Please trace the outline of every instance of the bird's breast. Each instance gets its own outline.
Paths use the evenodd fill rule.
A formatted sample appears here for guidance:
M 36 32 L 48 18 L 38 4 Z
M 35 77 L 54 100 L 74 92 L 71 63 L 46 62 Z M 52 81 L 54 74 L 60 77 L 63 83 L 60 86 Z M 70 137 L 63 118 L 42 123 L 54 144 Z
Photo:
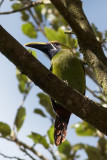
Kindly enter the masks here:
M 85 76 L 83 67 L 79 59 L 75 56 L 70 53 L 66 54 L 60 54 L 53 58 L 52 63 L 52 72 L 58 77 L 63 80 L 68 82 L 69 85 L 77 90 L 83 94 L 84 94 L 85 90 Z

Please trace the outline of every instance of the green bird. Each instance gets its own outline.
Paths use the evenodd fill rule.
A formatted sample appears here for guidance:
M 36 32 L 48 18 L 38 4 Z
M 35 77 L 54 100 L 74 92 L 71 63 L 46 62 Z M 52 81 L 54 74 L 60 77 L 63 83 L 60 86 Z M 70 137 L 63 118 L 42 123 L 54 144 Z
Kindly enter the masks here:
M 47 43 L 36 42 L 32 43 L 27 43 L 25 46 L 31 47 L 39 50 L 43 52 L 48 56 L 51 61 L 51 70 L 53 74 L 54 74 L 61 79 L 70 86 L 75 89 L 79 92 L 83 94 L 85 94 L 86 85 L 85 82 L 85 77 L 84 68 L 82 63 L 80 59 L 78 59 L 76 55 L 71 50 L 69 47 L 59 42 L 55 41 L 51 41 Z M 52 105 L 54 110 L 56 113 L 55 125 L 54 134 L 54 139 L 55 143 L 57 146 L 64 142 L 66 136 L 67 130 L 67 126 L 70 118 L 71 112 L 69 111 L 64 108 L 54 100 L 51 98 Z

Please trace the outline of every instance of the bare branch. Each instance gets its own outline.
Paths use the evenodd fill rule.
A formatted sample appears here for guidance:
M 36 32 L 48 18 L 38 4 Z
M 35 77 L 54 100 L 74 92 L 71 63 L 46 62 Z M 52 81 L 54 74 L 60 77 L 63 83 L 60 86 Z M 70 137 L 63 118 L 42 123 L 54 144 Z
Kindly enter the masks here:
M 23 152 L 33 160 L 37 160 L 32 156 L 31 157 L 31 153 L 30 155 L 25 149 L 20 148 L 21 151 Z
M 15 156 L 11 157 L 6 155 L 2 153 L 0 153 L 0 157 L 1 156 L 5 158 L 12 159 L 20 160 L 24 160 L 26 159 L 22 159 L 20 158 Z
M 3 138 L 9 141 L 16 143 L 19 147 L 19 148 L 23 149 L 26 149 L 30 151 L 40 158 L 42 160 L 49 160 L 46 158 L 37 151 L 32 147 L 23 142 L 16 138 L 14 139 L 10 138 L 12 137 L 9 138 L 1 136 L 0 137 L 1 138 Z M 22 147 L 23 147 L 24 148 L 22 148 Z
M 0 15 L 9 14 L 20 12 L 31 8 L 37 6 L 41 4 L 46 4 L 42 1 L 44 0 L 39 0 L 35 2 L 31 2 L 31 3 L 26 5 L 25 7 L 15 10 L 4 12 L 0 12 Z M 49 1 L 48 4 L 50 4 Z

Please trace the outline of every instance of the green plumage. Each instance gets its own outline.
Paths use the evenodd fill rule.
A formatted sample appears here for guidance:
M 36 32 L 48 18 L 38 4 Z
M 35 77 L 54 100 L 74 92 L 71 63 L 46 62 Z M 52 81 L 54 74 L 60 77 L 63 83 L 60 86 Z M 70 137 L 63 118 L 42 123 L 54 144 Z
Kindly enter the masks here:
M 60 52 L 59 52 L 53 57 L 51 62 L 52 66 L 52 72 L 58 77 L 63 80 L 67 81 L 67 82 L 71 87 L 76 89 L 78 91 L 83 94 L 85 93 L 85 76 L 83 66 L 81 62 L 76 56 L 74 53 L 73 53 L 68 49 L 61 49 Z

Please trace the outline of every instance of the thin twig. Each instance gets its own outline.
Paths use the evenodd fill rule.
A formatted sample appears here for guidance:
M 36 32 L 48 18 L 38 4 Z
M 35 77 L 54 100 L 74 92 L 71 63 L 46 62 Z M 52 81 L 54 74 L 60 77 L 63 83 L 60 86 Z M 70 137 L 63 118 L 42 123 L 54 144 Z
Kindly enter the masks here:
M 0 4 L 0 8 L 2 4 L 3 4 L 4 0 L 1 0 Z
M 13 157 L 7 156 L 2 153 L 0 153 L 0 157 L 1 156 L 5 158 L 11 159 L 24 160 L 26 159 L 22 159 L 18 157 L 14 156 Z
M 17 139 L 18 138 L 12 139 L 11 137 L 9 138 L 1 136 L 0 137 L 0 138 L 4 138 L 9 141 L 16 143 L 19 147 L 24 147 L 22 148 L 27 149 L 33 153 L 37 156 L 42 160 L 49 160 L 47 158 L 42 155 L 32 147 Z
M 96 78 L 92 70 L 87 67 L 85 67 L 85 72 L 98 86 L 98 83 Z
M 87 87 L 86 88 L 94 97 L 98 99 L 104 103 L 107 103 L 104 99 L 99 96 L 98 96 L 93 92 L 95 91 L 93 91 Z
M 67 34 L 74 34 L 72 30 L 65 30 L 64 33 Z
M 9 14 L 15 13 L 26 10 L 41 4 L 44 4 L 43 0 L 37 0 L 39 1 L 31 2 L 31 3 L 26 5 L 26 6 L 19 9 L 5 12 L 0 12 L 0 15 Z M 50 4 L 50 3 L 49 2 L 49 4 Z
M 43 29 L 41 28 L 40 23 L 35 13 L 35 16 L 31 10 L 30 8 L 28 11 L 35 22 L 38 27 L 38 30 L 42 32 L 45 37 L 45 33 Z
M 25 149 L 20 148 L 21 151 L 23 152 L 33 160 L 37 160 L 32 156 L 31 157 L 31 153 L 30 155 Z
M 53 152 L 51 148 L 49 149 L 51 150 L 48 150 L 52 156 L 54 160 L 57 160 L 57 158 Z

